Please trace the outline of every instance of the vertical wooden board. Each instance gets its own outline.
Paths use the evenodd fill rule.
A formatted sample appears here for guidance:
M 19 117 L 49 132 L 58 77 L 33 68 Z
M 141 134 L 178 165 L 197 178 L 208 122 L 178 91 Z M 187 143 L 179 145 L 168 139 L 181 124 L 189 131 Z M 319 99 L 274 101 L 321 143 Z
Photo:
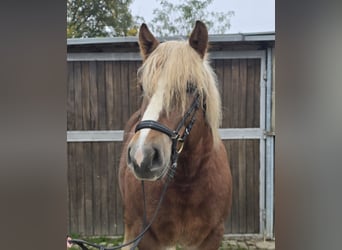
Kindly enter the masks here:
M 247 217 L 247 233 L 258 233 L 259 215 L 259 195 L 258 197 L 259 191 L 259 155 L 258 151 L 259 147 L 259 140 L 247 140 L 247 150 L 248 154 L 247 161 L 247 188 L 248 186 L 247 193 L 248 200 Z
M 82 97 L 82 117 L 83 129 L 85 130 L 89 130 L 90 128 L 90 108 L 89 101 L 90 97 L 89 80 L 89 62 L 81 62 L 81 75 Z
M 82 99 L 82 90 L 81 63 L 79 62 L 74 62 L 74 77 L 75 95 L 75 130 L 82 130 L 83 128 L 83 119 L 82 114 L 83 116 Z
M 69 62 L 67 63 L 68 69 L 67 89 L 67 130 L 73 130 L 75 127 L 75 94 L 74 75 L 73 67 L 74 63 L 73 62 Z
M 97 78 L 97 68 L 96 63 L 95 61 L 91 61 L 90 63 L 89 61 L 89 84 L 90 84 L 89 88 L 90 94 L 90 98 L 89 102 L 90 104 L 90 126 L 89 126 L 91 130 L 97 130 L 99 129 L 98 118 L 98 97 Z
M 92 147 L 90 142 L 84 142 L 83 145 L 84 170 L 84 185 L 85 207 L 85 234 L 88 235 L 92 235 L 94 234 L 93 225 L 94 221 L 93 220 L 93 201 L 94 197 L 93 190 L 93 177 L 92 156 L 93 156 Z
M 105 75 L 105 71 L 104 62 L 102 61 L 98 61 L 97 64 L 97 79 L 98 99 L 98 118 L 99 130 L 105 130 L 107 129 L 107 125 L 106 118 L 107 120 L 106 113 L 106 102 Z
M 116 174 L 115 161 L 116 157 L 118 157 L 115 153 L 115 142 L 108 142 L 107 145 L 108 165 L 107 163 L 108 173 L 108 224 L 109 232 L 108 230 L 109 235 L 117 235 L 116 228 L 116 192 L 117 178 Z
M 69 234 L 78 232 L 79 230 L 78 223 L 78 219 L 77 215 L 78 211 L 77 206 L 77 187 L 76 162 L 75 147 L 75 143 L 68 143 L 67 145 L 68 159 L 68 191 L 69 213 L 69 217 L 68 222 L 69 220 L 68 232 Z
M 101 235 L 108 235 L 109 228 L 108 221 L 108 201 L 109 197 L 108 186 L 108 157 L 107 152 L 106 143 L 101 143 L 101 142 L 97 144 L 99 144 L 100 152 L 99 160 L 100 184 L 100 188 L 101 192 L 99 198 L 101 201 L 100 211 L 101 215 Z
M 246 190 L 247 186 L 246 177 L 246 146 L 245 148 L 246 141 L 244 140 L 238 140 L 238 144 L 239 172 L 239 207 L 240 211 L 239 218 L 239 232 L 241 233 L 245 233 L 246 231 L 246 225 L 247 201 Z
M 118 235 L 122 235 L 124 232 L 123 213 L 123 204 L 121 195 L 119 189 L 119 181 L 117 178 L 116 193 L 116 218 L 117 224 L 116 222 L 117 228 L 117 233 Z M 120 157 L 122 151 L 122 147 L 123 143 L 121 142 L 116 142 L 115 145 L 115 151 L 117 156 L 115 164 L 116 171 L 116 175 L 118 178 Z
M 254 168 L 254 177 L 255 183 L 254 183 L 256 190 L 255 189 L 254 208 L 254 222 L 255 230 L 256 232 L 260 232 L 260 207 L 259 203 L 260 195 L 259 189 L 260 183 L 259 177 L 260 167 L 260 141 L 258 140 L 254 140 L 253 143 L 253 148 L 254 154 L 253 152 L 255 165 Z
M 137 78 L 136 74 L 137 74 L 136 70 L 136 66 L 135 61 L 131 61 L 127 63 L 128 67 L 128 76 L 129 82 L 126 84 L 128 84 L 129 102 L 129 108 L 128 113 L 129 111 L 129 118 L 135 111 L 135 104 L 137 92 L 136 90 L 137 88 Z
M 114 120 L 114 99 L 113 97 L 114 93 L 113 80 L 113 63 L 111 62 L 105 62 L 105 75 L 106 103 L 107 127 L 109 130 L 113 130 L 115 121 Z
M 224 70 L 224 60 L 220 59 L 217 59 L 213 61 L 212 65 L 214 68 L 215 72 L 217 76 L 218 84 L 218 90 L 221 96 L 221 100 L 223 98 L 222 93 L 223 95 L 223 88 Z
M 129 62 L 123 61 L 121 63 L 121 94 L 122 96 L 121 101 L 121 105 L 120 109 L 121 113 L 121 121 L 122 121 L 121 125 L 121 129 L 123 129 L 125 124 L 129 118 L 129 101 L 130 103 L 129 88 L 130 90 L 129 83 L 130 83 L 128 73 L 129 75 L 128 66 Z
M 232 231 L 232 209 L 231 207 L 230 214 L 226 220 L 225 223 L 225 233 L 228 234 L 226 233 L 231 233 Z M 229 163 L 230 165 L 230 161 L 231 157 L 230 155 L 231 149 L 231 145 L 227 140 L 223 140 L 223 144 L 224 144 L 226 149 Z M 231 165 L 230 168 L 231 170 Z
M 249 139 L 246 143 L 246 159 L 247 157 L 246 164 L 246 174 L 247 188 L 246 192 L 247 198 L 247 212 L 246 217 L 247 227 L 246 232 L 249 233 L 253 233 L 254 229 L 254 217 L 253 219 L 254 213 L 254 201 L 255 197 L 254 192 L 254 154 L 253 145 L 252 143 Z
M 240 59 L 239 74 L 239 100 L 238 117 L 239 115 L 238 126 L 240 128 L 246 128 L 246 100 L 247 80 L 247 59 Z
M 238 128 L 239 126 L 239 100 L 240 102 L 239 95 L 239 84 L 240 78 L 239 80 L 240 74 L 239 75 L 240 65 L 240 60 L 238 59 L 233 59 L 232 62 L 232 93 L 231 97 L 232 101 L 232 107 L 231 128 Z
M 247 111 L 246 118 L 246 127 L 254 127 L 255 115 L 254 111 L 255 99 L 254 93 L 255 83 L 256 72 L 255 71 L 255 63 L 256 59 L 248 59 L 247 64 L 247 80 L 246 99 L 246 113 Z
M 76 215 L 78 219 L 78 233 L 82 235 L 86 234 L 85 233 L 85 206 L 84 185 L 84 172 L 83 145 L 82 143 L 78 143 L 76 144 L 75 145 L 76 149 L 75 153 L 76 165 L 76 183 L 77 203 L 76 205 L 77 209 L 77 213 Z
M 122 97 L 121 90 L 121 69 L 120 62 L 113 62 L 113 93 L 114 91 L 113 98 L 113 103 L 114 107 L 113 114 L 113 129 L 122 129 L 121 112 L 121 101 Z
M 233 190 L 232 214 L 232 233 L 239 233 L 239 219 L 240 215 L 239 198 L 239 188 L 240 184 L 239 175 L 238 148 L 237 140 L 227 140 L 229 141 L 231 145 L 231 149 L 230 154 L 231 156 L 230 161 L 232 174 Z
M 254 82 L 255 86 L 254 91 L 254 119 L 255 119 L 253 123 L 254 127 L 260 127 L 260 92 L 261 86 L 260 77 L 261 71 L 260 73 L 261 67 L 261 60 L 259 59 L 257 59 L 257 63 L 255 65 L 255 77 Z
M 94 235 L 97 236 L 101 235 L 101 185 L 99 163 L 100 151 L 99 147 L 99 143 L 94 142 L 90 145 L 92 145 L 92 149 L 93 155 L 92 159 L 93 177 L 93 215 L 94 231 Z
M 134 106 L 133 110 L 135 111 L 139 109 L 142 101 L 142 92 L 138 84 L 139 84 L 139 79 L 137 77 L 137 73 L 142 64 L 142 62 L 141 61 L 137 61 L 135 62 L 136 68 L 136 84 L 135 89 L 137 94 L 136 95 L 135 103 Z
M 232 89 L 231 91 L 232 83 L 231 85 L 232 79 L 232 71 L 231 69 L 232 65 L 232 61 L 230 60 L 223 60 L 223 71 L 224 73 L 222 83 L 223 88 L 222 97 L 222 110 L 223 114 L 222 127 L 225 128 L 229 128 L 230 122 L 232 115 L 231 95 Z

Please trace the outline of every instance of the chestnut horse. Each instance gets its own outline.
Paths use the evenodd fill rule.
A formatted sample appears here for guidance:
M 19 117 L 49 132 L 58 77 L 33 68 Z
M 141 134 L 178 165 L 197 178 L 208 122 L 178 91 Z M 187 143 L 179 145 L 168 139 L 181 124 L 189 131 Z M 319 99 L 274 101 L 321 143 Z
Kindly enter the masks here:
M 124 208 L 125 244 L 133 239 L 143 230 L 143 219 L 145 215 L 148 223 L 154 215 L 162 194 L 163 200 L 152 224 L 143 237 L 138 246 L 139 250 L 176 249 L 177 245 L 185 249 L 215 250 L 219 248 L 224 232 L 224 222 L 230 211 L 232 195 L 232 180 L 225 147 L 220 139 L 218 129 L 221 118 L 221 104 L 216 77 L 207 59 L 208 33 L 206 26 L 202 22 L 197 21 L 188 41 L 168 41 L 160 44 L 144 23 L 139 29 L 139 44 L 143 62 L 138 72 L 139 83 L 142 90 L 142 103 L 140 109 L 129 119 L 125 129 L 123 150 L 120 161 L 119 182 Z M 167 191 L 163 194 L 165 182 L 169 182 Z M 144 180 L 144 198 L 140 180 Z

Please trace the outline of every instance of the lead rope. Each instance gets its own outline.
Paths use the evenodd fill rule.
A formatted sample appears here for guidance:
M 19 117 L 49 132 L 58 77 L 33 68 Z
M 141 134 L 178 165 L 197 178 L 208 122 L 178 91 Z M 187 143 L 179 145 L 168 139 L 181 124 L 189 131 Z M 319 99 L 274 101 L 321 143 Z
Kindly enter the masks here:
M 90 250 L 84 245 L 87 245 L 96 248 L 100 250 L 113 250 L 120 249 L 123 247 L 128 246 L 138 241 L 137 245 L 140 241 L 144 235 L 149 229 L 153 223 L 161 207 L 162 202 L 164 198 L 168 185 L 172 178 L 171 178 L 169 174 L 168 173 L 168 177 L 165 182 L 164 187 L 162 191 L 161 196 L 156 209 L 149 223 L 136 238 L 131 241 L 121 245 L 114 247 L 106 247 L 92 243 L 83 240 L 75 239 L 69 240 L 69 243 L 76 244 L 81 247 L 82 250 Z M 143 198 L 145 205 L 145 194 Z M 135 244 L 131 249 L 131 250 L 135 248 Z M 144 207 L 145 211 L 146 213 L 146 207 Z M 146 215 L 143 216 L 146 218 Z M 177 162 L 175 165 L 177 166 Z M 173 163 L 172 166 L 174 165 Z
M 143 202 L 143 216 L 142 225 L 142 229 L 143 231 L 146 226 L 147 222 L 146 211 L 146 204 L 145 193 L 144 182 L 142 179 L 141 184 L 142 188 Z M 142 237 L 136 241 L 135 242 L 133 246 L 132 246 L 130 250 L 134 250 L 138 245 L 140 242 L 142 238 Z
M 162 202 L 164 198 L 169 183 L 173 178 L 176 172 L 179 153 L 182 151 L 184 142 L 190 132 L 195 121 L 195 113 L 199 106 L 199 95 L 197 95 L 193 103 L 190 108 L 181 121 L 178 125 L 175 131 L 172 131 L 163 125 L 158 123 L 154 121 L 143 121 L 138 124 L 136 128 L 136 131 L 143 128 L 148 128 L 155 129 L 159 131 L 168 135 L 172 140 L 172 148 L 171 165 L 169 170 L 167 176 L 161 196 L 156 209 L 149 223 L 136 238 L 131 241 L 121 245 L 114 247 L 106 247 L 92 243 L 83 240 L 75 239 L 69 240 L 69 244 L 70 243 L 76 244 L 80 246 L 82 250 L 89 250 L 85 245 L 91 246 L 100 250 L 116 250 L 129 245 L 134 244 L 130 250 L 134 250 L 141 240 L 144 235 L 151 226 L 155 219 L 161 207 Z M 147 223 L 146 214 L 146 206 L 145 195 L 144 182 L 142 181 L 143 202 L 144 210 L 143 223 L 143 227 Z M 179 131 L 184 124 L 186 120 L 191 114 L 191 118 L 189 123 L 186 127 L 184 132 L 182 136 L 179 135 Z M 177 149 L 178 143 L 179 142 L 181 143 L 181 147 Z

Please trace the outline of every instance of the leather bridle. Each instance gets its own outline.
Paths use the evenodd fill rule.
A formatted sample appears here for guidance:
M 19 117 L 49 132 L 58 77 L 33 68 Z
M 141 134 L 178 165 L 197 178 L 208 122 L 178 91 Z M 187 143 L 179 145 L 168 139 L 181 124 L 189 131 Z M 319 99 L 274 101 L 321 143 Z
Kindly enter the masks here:
M 199 108 L 200 104 L 200 95 L 196 93 L 194 100 L 189 108 L 181 120 L 178 124 L 175 130 L 172 130 L 164 125 L 156 121 L 152 120 L 143 120 L 136 126 L 135 131 L 136 132 L 142 129 L 146 129 L 147 128 L 158 131 L 165 134 L 170 138 L 172 142 L 171 151 L 171 163 L 170 168 L 168 172 L 169 177 L 173 178 L 176 170 L 178 157 L 184 147 L 184 143 L 190 132 L 196 119 L 195 116 L 196 112 Z M 180 135 L 180 132 L 183 127 L 186 127 L 182 135 Z M 186 121 L 190 118 L 190 120 L 186 126 Z

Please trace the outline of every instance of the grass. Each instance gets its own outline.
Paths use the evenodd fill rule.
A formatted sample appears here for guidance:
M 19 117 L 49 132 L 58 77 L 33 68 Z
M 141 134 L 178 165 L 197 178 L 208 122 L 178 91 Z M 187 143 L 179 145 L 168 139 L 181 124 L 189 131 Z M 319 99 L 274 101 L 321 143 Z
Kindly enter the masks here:
M 95 237 L 85 237 L 75 234 L 71 234 L 70 237 L 74 239 L 81 239 L 95 244 L 102 245 L 106 246 L 111 247 L 117 246 L 123 243 L 123 237 L 107 237 L 103 236 Z M 78 250 L 81 248 L 75 245 L 68 249 L 73 250 Z M 95 248 L 89 247 L 89 249 L 93 249 Z

